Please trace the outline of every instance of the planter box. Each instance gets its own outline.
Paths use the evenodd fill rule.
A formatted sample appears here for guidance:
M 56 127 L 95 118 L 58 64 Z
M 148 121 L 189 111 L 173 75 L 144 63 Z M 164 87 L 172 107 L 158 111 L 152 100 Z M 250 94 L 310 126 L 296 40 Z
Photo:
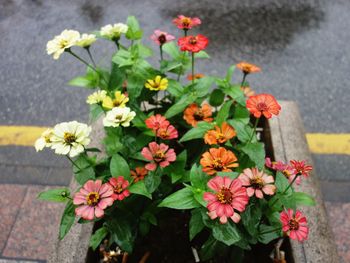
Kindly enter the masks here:
M 303 180 L 302 185 L 296 189 L 307 193 L 315 197 L 317 204 L 315 207 L 303 207 L 303 211 L 307 218 L 310 229 L 309 239 L 303 243 L 291 241 L 291 249 L 290 253 L 295 263 L 303 263 L 320 262 L 335 263 L 339 261 L 333 237 L 329 227 L 321 193 L 317 178 L 314 171 L 307 180 Z M 287 101 L 280 101 L 282 110 L 279 116 L 272 119 L 264 124 L 264 130 L 263 135 L 266 143 L 267 151 L 273 153 L 275 160 L 305 159 L 312 163 L 306 140 L 304 134 L 304 130 L 301 118 L 296 103 Z M 67 235 L 63 241 L 56 241 L 52 250 L 51 256 L 48 262 L 53 263 L 86 263 L 88 255 L 89 240 L 93 230 L 93 224 L 75 224 Z M 104 135 L 101 123 L 96 123 L 92 136 L 92 145 L 97 147 Z M 73 189 L 78 188 L 73 179 L 70 186 Z

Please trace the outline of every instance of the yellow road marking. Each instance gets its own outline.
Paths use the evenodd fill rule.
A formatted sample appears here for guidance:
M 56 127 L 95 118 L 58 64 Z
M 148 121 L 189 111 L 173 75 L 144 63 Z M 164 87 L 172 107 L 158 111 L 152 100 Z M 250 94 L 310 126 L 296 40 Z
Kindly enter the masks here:
M 309 133 L 306 136 L 311 153 L 320 154 L 341 154 L 350 155 L 350 133 L 342 134 Z M 29 126 L 0 126 L 0 146 L 12 145 L 23 146 L 33 146 L 36 139 L 40 137 L 41 133 L 49 127 Z
M 47 127 L 27 126 L 0 126 L 0 145 L 3 146 L 9 145 L 26 146 L 33 146 L 36 140 L 40 137 L 41 133 L 47 129 Z
M 308 142 L 309 148 L 312 153 L 319 154 L 343 154 L 350 155 L 350 135 L 349 133 L 339 134 L 334 134 L 314 133 L 308 133 L 310 134 L 306 134 L 306 137 Z

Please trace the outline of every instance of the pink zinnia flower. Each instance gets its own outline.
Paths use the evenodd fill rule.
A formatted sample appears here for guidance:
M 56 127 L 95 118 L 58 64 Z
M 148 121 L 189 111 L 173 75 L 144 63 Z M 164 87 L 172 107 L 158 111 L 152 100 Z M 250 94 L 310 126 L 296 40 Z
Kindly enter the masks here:
M 114 177 L 109 180 L 109 184 L 110 184 L 113 190 L 112 198 L 115 200 L 120 200 L 120 201 L 129 196 L 130 194 L 129 190 L 126 188 L 129 186 L 129 182 L 126 180 L 125 180 L 123 176 L 118 176 L 120 177 L 114 178 Z
M 145 120 L 145 123 L 147 127 L 155 131 L 159 129 L 162 126 L 166 126 L 170 125 L 169 121 L 163 116 L 159 114 L 155 114 L 157 115 L 154 115 Z
M 287 179 L 291 182 L 293 181 L 296 175 L 295 176 L 294 170 L 291 166 L 282 162 L 282 161 L 273 162 L 272 163 L 270 158 L 266 158 L 265 161 L 265 166 L 276 171 L 282 172 Z M 296 185 L 300 185 L 301 181 L 301 177 L 297 177 L 295 181 Z
M 201 24 L 201 20 L 197 17 L 191 18 L 192 17 L 187 17 L 183 15 L 178 15 L 178 17 L 174 19 L 173 18 L 173 23 L 180 29 L 182 29 L 187 30 L 192 28 L 193 27 L 197 26 Z
M 175 39 L 175 36 L 172 35 L 165 32 L 159 30 L 155 30 L 153 35 L 151 35 L 151 38 L 156 44 L 161 45 L 162 45 Z
M 216 193 L 207 192 L 203 195 L 204 200 L 208 202 L 207 208 L 209 211 L 208 215 L 212 219 L 219 217 L 222 224 L 226 223 L 229 217 L 233 222 L 238 223 L 242 217 L 235 211 L 243 212 L 245 208 L 249 201 L 249 198 L 244 187 L 239 179 L 232 180 L 228 177 L 223 177 L 217 176 L 212 179 L 208 181 L 208 187 Z
M 288 209 L 287 211 L 284 211 L 280 213 L 280 219 L 282 223 L 282 230 L 292 239 L 293 239 L 297 240 L 301 242 L 307 239 L 309 230 L 307 224 L 307 220 L 305 216 L 298 210 L 294 214 L 292 209 Z
M 294 174 L 297 175 L 304 175 L 302 176 L 307 177 L 309 176 L 309 172 L 312 171 L 313 167 L 311 165 L 307 165 L 305 160 L 299 161 L 295 160 L 291 160 L 290 163 L 293 170 L 294 168 Z
M 245 169 L 244 169 L 242 174 L 240 174 L 238 178 L 241 180 L 243 186 L 247 187 L 246 191 L 247 191 L 248 196 L 251 197 L 255 194 L 256 197 L 262 199 L 264 194 L 268 195 L 272 195 L 275 193 L 276 187 L 277 186 L 273 185 L 274 181 L 274 177 L 266 174 L 262 171 L 260 171 L 256 168 L 247 168 Z
M 92 181 L 94 180 L 88 180 L 84 185 L 79 191 L 80 192 L 75 193 L 73 201 L 74 205 L 79 205 L 75 210 L 76 215 L 80 216 L 84 219 L 89 220 L 93 220 L 95 215 L 98 219 L 104 215 L 104 209 L 113 204 L 114 200 L 112 197 L 113 191 L 112 187 L 108 184 L 102 184 L 101 180 Z
M 172 125 L 169 125 L 165 126 L 161 126 L 157 131 L 156 135 L 164 140 L 168 140 L 178 138 L 178 132 L 174 126 Z
M 145 165 L 145 168 L 150 171 L 155 171 L 158 166 L 163 167 L 169 166 L 170 162 L 174 162 L 176 159 L 176 155 L 174 150 L 173 149 L 169 149 L 168 145 L 162 143 L 158 145 L 156 142 L 153 142 L 149 143 L 148 147 L 144 147 L 141 152 L 144 158 L 152 162 Z

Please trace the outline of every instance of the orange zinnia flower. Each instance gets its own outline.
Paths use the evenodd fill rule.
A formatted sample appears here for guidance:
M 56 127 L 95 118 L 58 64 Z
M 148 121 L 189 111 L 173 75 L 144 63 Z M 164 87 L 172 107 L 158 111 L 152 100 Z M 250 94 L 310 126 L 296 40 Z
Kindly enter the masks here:
M 234 153 L 222 147 L 219 148 L 212 148 L 208 151 L 203 154 L 200 163 L 203 167 L 202 170 L 209 175 L 213 175 L 217 173 L 218 172 L 229 172 L 233 171 L 229 168 L 238 167 L 237 158 Z
M 215 130 L 210 130 L 205 134 L 204 139 L 205 143 L 210 145 L 215 144 L 220 144 L 224 143 L 229 140 L 236 136 L 236 133 L 233 127 L 228 124 L 229 123 L 224 122 L 223 124 L 222 122 L 221 130 L 219 126 L 215 126 Z
M 201 106 L 203 107 L 198 107 L 197 103 L 193 103 L 186 108 L 184 112 L 184 116 L 183 117 L 186 122 L 194 127 L 196 127 L 199 121 L 212 122 L 213 118 L 211 118 L 212 114 L 212 111 L 210 106 L 206 103 Z
M 134 179 L 134 183 L 138 182 L 139 181 L 143 180 L 148 173 L 148 170 L 146 168 L 142 167 L 136 167 L 135 170 L 131 170 L 130 173 L 131 173 L 131 177 Z
M 272 114 L 277 115 L 278 115 L 281 108 L 276 99 L 270 94 L 258 94 L 260 95 L 255 95 L 248 98 L 246 105 L 247 109 L 257 118 L 260 118 L 262 114 L 268 119 L 272 117 Z
M 195 80 L 198 79 L 202 78 L 206 75 L 199 73 L 193 75 L 192 74 L 188 75 L 187 78 L 189 81 Z
M 244 87 L 241 87 L 241 89 L 243 92 L 246 98 L 247 96 L 248 98 L 255 95 L 255 91 L 253 90 L 248 86 Z
M 236 65 L 237 68 L 241 69 L 244 74 L 256 73 L 261 71 L 261 68 L 253 64 L 252 64 L 245 62 L 241 62 Z

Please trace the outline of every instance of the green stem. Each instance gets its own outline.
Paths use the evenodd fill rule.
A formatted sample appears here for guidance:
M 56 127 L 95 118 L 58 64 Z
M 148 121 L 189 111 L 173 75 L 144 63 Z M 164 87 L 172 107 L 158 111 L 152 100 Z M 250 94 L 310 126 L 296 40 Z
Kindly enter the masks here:
M 162 46 L 164 45 L 160 45 L 160 58 L 162 62 L 163 60 L 163 51 Z
M 195 61 L 194 52 L 192 52 L 192 84 L 194 84 L 194 79 L 195 81 L 194 74 L 194 69 Z
M 90 47 L 87 47 L 85 48 L 93 65 L 95 68 L 97 67 L 95 62 L 92 56 L 90 49 Z
M 188 29 L 184 29 L 184 36 L 187 37 L 187 35 Z
M 243 73 L 243 78 L 241 83 L 241 87 L 243 87 L 247 74 L 245 73 Z
M 257 126 L 259 121 L 259 118 L 256 118 L 254 126 L 253 131 L 250 137 L 248 142 L 246 143 L 250 143 L 256 131 Z
M 76 164 L 67 154 L 66 156 L 68 159 L 72 164 L 74 166 L 80 171 L 81 170 L 79 166 L 77 165 Z
M 296 180 L 299 175 L 300 174 L 296 174 L 296 175 L 288 186 L 283 192 L 282 194 L 284 194 L 289 190 Z

